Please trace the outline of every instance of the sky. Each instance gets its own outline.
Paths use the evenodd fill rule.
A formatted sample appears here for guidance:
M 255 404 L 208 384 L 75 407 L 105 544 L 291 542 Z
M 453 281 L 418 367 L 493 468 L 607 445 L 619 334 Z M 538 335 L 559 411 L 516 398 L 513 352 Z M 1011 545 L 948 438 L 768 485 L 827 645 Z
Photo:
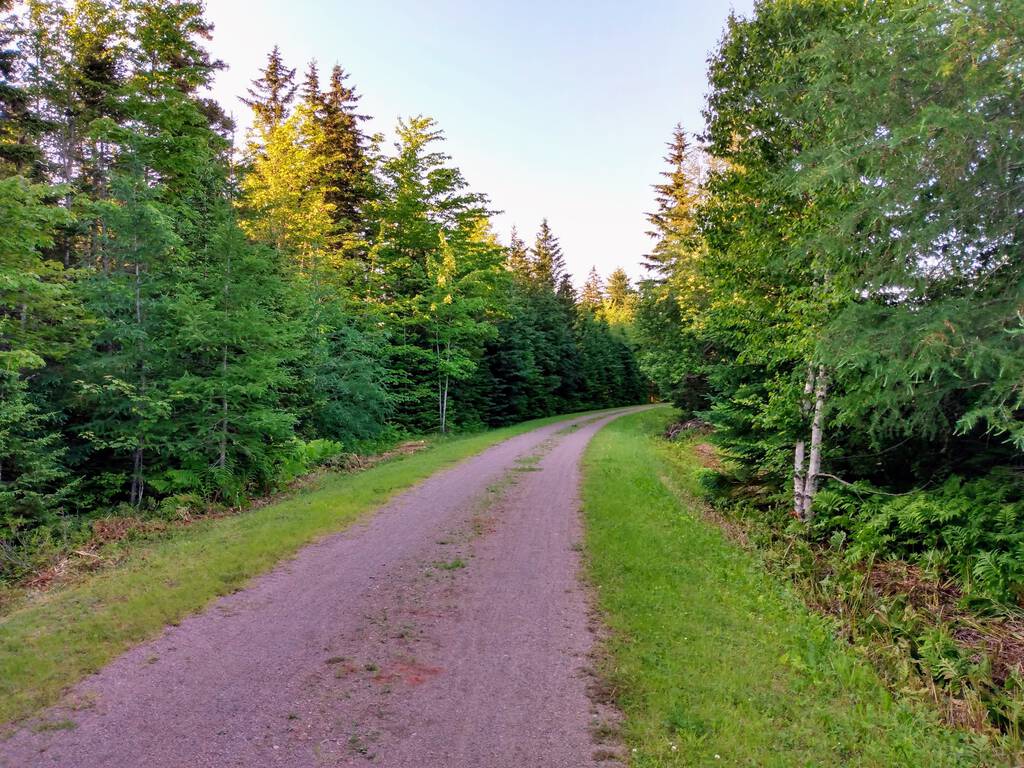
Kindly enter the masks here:
M 594 265 L 603 276 L 621 265 L 634 279 L 643 275 L 640 261 L 651 245 L 645 213 L 653 208 L 653 188 L 664 165 L 665 144 L 677 122 L 693 133 L 701 130 L 707 57 L 719 41 L 729 10 L 749 14 L 754 0 L 546 0 L 362 0 L 207 0 L 207 17 L 216 25 L 211 52 L 228 65 L 215 82 L 214 95 L 244 126 L 248 109 L 238 101 L 276 43 L 299 78 L 311 58 L 325 74 L 336 62 L 351 74 L 349 82 L 362 96 L 361 111 L 373 117 L 368 130 L 389 135 L 398 117 L 421 114 L 435 117 L 447 140 L 444 148 L 476 191 L 486 193 L 499 214 L 493 224 L 504 243 L 513 224 L 528 243 L 545 216 L 562 244 L 570 270 L 580 284 Z

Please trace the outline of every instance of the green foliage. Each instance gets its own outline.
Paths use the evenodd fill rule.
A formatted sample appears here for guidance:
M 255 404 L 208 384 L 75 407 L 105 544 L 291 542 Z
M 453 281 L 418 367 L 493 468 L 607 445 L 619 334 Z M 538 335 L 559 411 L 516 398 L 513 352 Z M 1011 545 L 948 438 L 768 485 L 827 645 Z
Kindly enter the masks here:
M 311 64 L 301 86 L 276 47 L 244 99 L 253 111 L 252 129 L 238 158 L 231 145 L 231 122 L 220 107 L 203 96 L 221 65 L 205 49 L 212 32 L 200 2 L 159 3 L 154 0 L 36 0 L 18 5 L 0 0 L 0 220 L 0 553 L 4 578 L 21 577 L 68 541 L 88 537 L 90 521 L 113 510 L 173 520 L 209 505 L 234 506 L 288 483 L 341 450 L 371 450 L 392 444 L 400 435 L 502 424 L 571 409 L 638 400 L 642 389 L 629 345 L 606 327 L 579 318 L 558 241 L 545 223 L 533 252 L 517 244 L 526 272 L 516 278 L 505 269 L 507 252 L 490 230 L 487 197 L 472 190 L 442 148 L 443 136 L 433 120 L 421 116 L 400 122 L 393 152 L 363 133 L 358 95 L 338 66 L 324 84 Z M 583 381 L 580 364 L 601 381 Z
M 24 530 L 40 526 L 56 524 L 67 499 L 76 489 L 62 462 L 65 452 L 60 443 L 60 435 L 53 427 L 52 420 L 27 398 L 24 381 L 14 372 L 0 371 L 0 495 L 0 539 L 14 539 Z
M 733 480 L 748 485 L 761 509 L 787 503 L 809 445 L 814 399 L 806 390 L 809 370 L 827 375 L 830 387 L 821 402 L 821 465 L 814 484 L 837 476 L 855 487 L 828 486 L 816 503 L 825 540 L 836 534 L 856 559 L 876 556 L 944 563 L 973 596 L 1016 600 L 1023 553 L 1016 548 L 1016 511 L 1016 479 L 998 468 L 1019 465 L 1021 446 L 1024 273 L 1021 245 L 1022 78 L 1014 76 L 1024 59 L 1021 4 L 990 1 L 951 4 L 930 0 L 873 3 L 761 0 L 749 17 L 732 16 L 710 64 L 705 129 L 697 144 L 676 128 L 651 221 L 656 242 L 648 261 L 655 275 L 643 285 L 636 323 L 641 365 L 667 398 L 711 423 Z
M 848 554 L 854 560 L 866 560 L 873 557 L 903 559 L 934 571 L 957 575 L 969 594 L 997 601 L 1018 601 L 1024 592 L 1024 480 L 1018 471 L 1005 469 L 968 481 L 952 475 L 937 489 L 916 491 L 899 496 L 882 495 L 866 484 L 850 487 L 830 486 L 821 492 L 820 513 L 814 524 L 815 533 L 825 539 L 843 531 Z
M 654 436 L 664 428 L 667 413 L 660 409 L 617 419 L 594 438 L 584 458 L 583 504 L 588 526 L 586 559 L 604 617 L 611 627 L 599 670 L 626 716 L 623 732 L 632 765 L 648 767 L 726 764 L 769 766 L 820 765 L 871 766 L 979 766 L 1004 764 L 998 749 L 986 738 L 940 727 L 925 709 L 892 698 L 864 659 L 833 637 L 833 625 L 803 608 L 792 592 L 765 573 L 758 557 L 737 547 L 703 519 L 692 476 L 697 467 L 695 454 L 677 445 L 659 444 Z M 937 636 L 926 653 L 945 659 L 945 667 L 960 665 Z
M 342 444 L 334 441 L 322 439 L 317 439 L 307 442 L 297 441 L 291 452 L 284 457 L 277 471 L 277 476 L 281 482 L 287 483 L 336 457 L 341 453 L 343 448 Z

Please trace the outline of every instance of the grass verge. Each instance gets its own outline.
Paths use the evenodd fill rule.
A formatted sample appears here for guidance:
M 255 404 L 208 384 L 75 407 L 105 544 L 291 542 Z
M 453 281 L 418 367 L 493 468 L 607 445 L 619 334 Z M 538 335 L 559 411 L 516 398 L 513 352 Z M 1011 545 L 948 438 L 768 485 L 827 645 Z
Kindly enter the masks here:
M 155 541 L 139 543 L 121 565 L 86 578 L 82 583 L 58 588 L 0 618 L 0 724 L 21 719 L 56 701 L 67 687 L 99 669 L 129 647 L 157 635 L 163 627 L 205 607 L 212 599 L 236 590 L 316 538 L 341 530 L 395 495 L 437 471 L 505 439 L 570 417 L 561 416 L 522 423 L 511 427 L 440 441 L 423 451 L 382 463 L 360 473 L 327 475 L 316 487 L 280 502 L 231 517 L 202 521 Z
M 634 768 L 661 768 L 671 766 L 914 766 L 992 766 L 1004 764 L 987 738 L 941 727 L 931 712 L 893 699 L 870 666 L 834 638 L 834 625 L 807 610 L 795 595 L 763 570 L 755 556 L 735 546 L 701 516 L 696 491 L 697 456 L 688 467 L 670 459 L 655 436 L 664 427 L 670 411 L 658 409 L 617 419 L 599 433 L 585 453 L 583 490 L 588 568 L 609 633 L 600 669 L 625 717 L 624 734 Z

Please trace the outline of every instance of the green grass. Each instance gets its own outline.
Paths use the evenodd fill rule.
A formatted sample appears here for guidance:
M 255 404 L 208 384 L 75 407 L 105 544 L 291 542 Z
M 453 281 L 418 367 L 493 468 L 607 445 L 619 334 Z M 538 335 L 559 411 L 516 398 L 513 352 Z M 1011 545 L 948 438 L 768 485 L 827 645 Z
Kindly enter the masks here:
M 448 562 L 442 561 L 435 562 L 435 567 L 442 570 L 452 571 L 462 569 L 466 567 L 465 563 L 460 557 Z
M 216 597 L 236 590 L 316 538 L 341 530 L 393 496 L 435 472 L 507 438 L 569 417 L 562 416 L 523 423 L 512 427 L 439 441 L 422 452 L 385 462 L 361 473 L 328 475 L 315 489 L 298 493 L 290 499 L 232 517 L 199 522 L 159 540 L 135 546 L 123 564 L 90 577 L 82 583 L 58 589 L 0 618 L 0 723 L 21 719 L 56 701 L 69 686 L 102 667 L 126 649 L 158 634 L 166 626 L 202 609 Z
M 870 667 L 834 638 L 828 621 L 809 612 L 791 592 L 762 569 L 755 556 L 734 545 L 701 516 L 696 491 L 697 458 L 655 438 L 671 413 L 665 408 L 618 418 L 598 434 L 585 455 L 583 496 L 587 527 L 587 560 L 600 608 L 611 631 L 600 666 L 602 675 L 626 716 L 624 732 L 633 768 L 673 766 L 878 766 L 978 766 L 999 764 L 982 738 L 941 728 L 929 712 L 894 700 Z

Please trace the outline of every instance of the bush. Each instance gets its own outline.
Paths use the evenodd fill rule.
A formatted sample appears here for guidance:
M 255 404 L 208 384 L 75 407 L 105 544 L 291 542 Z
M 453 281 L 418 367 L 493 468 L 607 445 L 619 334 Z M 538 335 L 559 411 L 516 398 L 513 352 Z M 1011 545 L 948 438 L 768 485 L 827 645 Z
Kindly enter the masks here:
M 287 484 L 316 467 L 324 464 L 336 457 L 342 452 L 343 447 L 340 442 L 324 439 L 315 439 L 308 442 L 297 440 L 294 449 L 279 466 L 277 479 L 280 484 Z
M 918 491 L 898 496 L 884 495 L 867 485 L 841 487 L 831 484 L 821 491 L 816 500 L 817 515 L 813 532 L 824 541 L 839 533 L 845 533 L 850 559 L 862 560 L 872 556 L 904 559 L 931 572 L 948 572 L 958 578 L 968 596 L 1001 602 L 1020 602 L 1024 591 L 1024 478 L 1019 471 L 1004 468 L 994 471 L 985 477 L 969 480 L 953 475 L 938 489 Z

